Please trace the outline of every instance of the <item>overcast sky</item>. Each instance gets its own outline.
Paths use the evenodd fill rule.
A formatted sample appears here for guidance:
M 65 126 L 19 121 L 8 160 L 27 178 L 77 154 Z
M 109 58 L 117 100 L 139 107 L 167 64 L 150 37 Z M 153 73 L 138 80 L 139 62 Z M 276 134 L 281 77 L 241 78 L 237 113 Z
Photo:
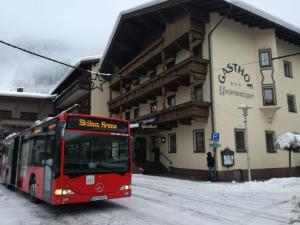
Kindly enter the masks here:
M 101 0 L 7 0 L 0 0 L 1 5 L 0 10 L 0 40 L 3 40 L 15 43 L 21 43 L 30 40 L 34 42 L 56 43 L 55 46 L 66 45 L 69 52 L 73 52 L 72 55 L 76 55 L 73 60 L 90 55 L 102 54 L 117 18 L 120 11 L 151 1 L 147 0 L 111 0 L 107 1 Z M 300 0 L 243 0 L 246 2 L 280 18 L 296 26 L 300 27 L 300 13 L 299 15 L 300 4 Z M 12 88 L 13 84 L 10 79 L 20 76 L 20 68 L 17 72 L 11 68 L 9 69 L 0 71 L 0 76 L 5 78 L 0 84 L 0 89 L 5 89 Z M 7 47 L 0 46 L 0 67 L 6 68 L 8 64 L 14 66 L 10 59 L 16 59 L 10 54 Z M 19 59 L 26 57 L 24 53 L 17 53 Z

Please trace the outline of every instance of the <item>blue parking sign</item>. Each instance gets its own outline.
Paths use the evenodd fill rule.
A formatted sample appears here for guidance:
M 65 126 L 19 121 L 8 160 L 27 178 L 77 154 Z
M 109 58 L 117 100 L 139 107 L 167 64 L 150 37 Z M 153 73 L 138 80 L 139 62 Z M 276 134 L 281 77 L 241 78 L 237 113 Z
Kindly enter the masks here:
M 220 134 L 215 132 L 213 133 L 211 133 L 211 141 L 215 142 L 219 142 L 220 136 Z

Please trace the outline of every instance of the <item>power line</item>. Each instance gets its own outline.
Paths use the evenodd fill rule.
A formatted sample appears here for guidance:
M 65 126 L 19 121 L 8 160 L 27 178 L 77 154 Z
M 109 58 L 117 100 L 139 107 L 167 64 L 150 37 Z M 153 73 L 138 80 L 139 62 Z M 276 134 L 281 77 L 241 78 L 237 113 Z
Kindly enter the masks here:
M 106 74 L 102 74 L 98 73 L 88 70 L 78 67 L 74 66 L 71 65 L 61 61 L 48 57 L 34 52 L 20 47 L 9 43 L 4 41 L 0 40 L 0 44 L 1 43 L 8 46 L 19 50 L 35 56 L 45 59 L 49 61 L 63 65 L 67 67 L 68 67 L 79 70 L 83 72 L 87 72 L 89 73 L 101 75 L 105 75 Z
M 272 58 L 272 60 L 280 59 L 293 56 L 300 55 L 300 52 L 296 53 L 295 53 L 287 55 L 276 57 Z
M 102 78 L 98 77 L 99 76 L 111 76 L 124 78 L 139 77 L 143 77 L 147 78 L 147 77 L 151 78 L 162 77 L 179 77 L 183 75 L 176 75 L 178 74 L 172 75 L 146 75 L 142 76 L 133 74 L 124 75 L 118 74 L 102 73 L 96 72 L 79 67 L 75 66 L 69 64 L 50 57 L 39 54 L 34 52 L 15 45 L 4 41 L 0 39 L 0 43 L 13 48 L 27 53 L 36 56 L 47 60 L 64 66 L 78 70 L 82 72 L 87 72 L 91 74 L 96 76 L 96 79 L 92 79 L 94 80 L 98 79 L 98 80 Z M 280 59 L 293 56 L 300 55 L 300 51 L 299 53 L 290 54 L 272 58 L 272 60 Z M 247 65 L 259 63 L 259 61 L 255 61 L 253 62 L 245 63 L 240 65 Z M 221 68 L 217 68 L 212 71 L 215 71 L 223 69 Z M 103 85 L 107 81 L 101 80 Z

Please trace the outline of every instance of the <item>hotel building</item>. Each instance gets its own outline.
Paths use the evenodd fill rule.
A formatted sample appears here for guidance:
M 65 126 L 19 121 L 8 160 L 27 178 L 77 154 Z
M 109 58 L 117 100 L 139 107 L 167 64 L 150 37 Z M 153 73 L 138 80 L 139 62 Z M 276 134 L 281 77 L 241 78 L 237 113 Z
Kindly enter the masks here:
M 300 46 L 300 30 L 268 14 L 246 4 L 234 1 L 216 0 L 160 0 L 121 13 L 105 50 L 100 68 L 100 72 L 113 74 L 110 82 L 108 107 L 110 116 L 126 119 L 140 126 L 132 131 L 136 140 L 134 152 L 136 160 L 140 165 L 148 161 L 159 163 L 175 173 L 207 179 L 207 167 L 206 156 L 207 152 L 215 152 L 217 176 L 219 180 L 240 180 L 247 179 L 247 150 L 249 153 L 253 179 L 288 176 L 288 152 L 276 148 L 275 141 L 277 136 L 286 131 L 300 132 L 300 118 L 297 107 L 300 97 Z M 254 106 L 248 113 L 248 128 L 246 133 L 242 111 L 237 108 L 242 104 L 246 104 Z M 218 132 L 220 135 L 219 148 L 210 147 L 211 132 Z M 294 175 L 300 165 L 300 153 L 292 153 L 292 164 Z

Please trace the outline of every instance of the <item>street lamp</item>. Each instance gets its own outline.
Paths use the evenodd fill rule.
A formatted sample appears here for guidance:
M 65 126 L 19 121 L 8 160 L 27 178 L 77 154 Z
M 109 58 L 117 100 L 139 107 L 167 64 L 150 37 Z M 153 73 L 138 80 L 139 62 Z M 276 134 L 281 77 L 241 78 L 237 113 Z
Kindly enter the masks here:
M 245 129 L 246 139 L 245 148 L 247 149 L 245 149 L 247 154 L 247 158 L 248 174 L 248 180 L 251 181 L 251 174 L 250 163 L 250 159 L 248 143 L 248 139 L 247 122 L 248 110 L 253 108 L 253 106 L 245 104 L 243 104 L 239 106 L 238 109 L 242 110 L 244 118 Z

